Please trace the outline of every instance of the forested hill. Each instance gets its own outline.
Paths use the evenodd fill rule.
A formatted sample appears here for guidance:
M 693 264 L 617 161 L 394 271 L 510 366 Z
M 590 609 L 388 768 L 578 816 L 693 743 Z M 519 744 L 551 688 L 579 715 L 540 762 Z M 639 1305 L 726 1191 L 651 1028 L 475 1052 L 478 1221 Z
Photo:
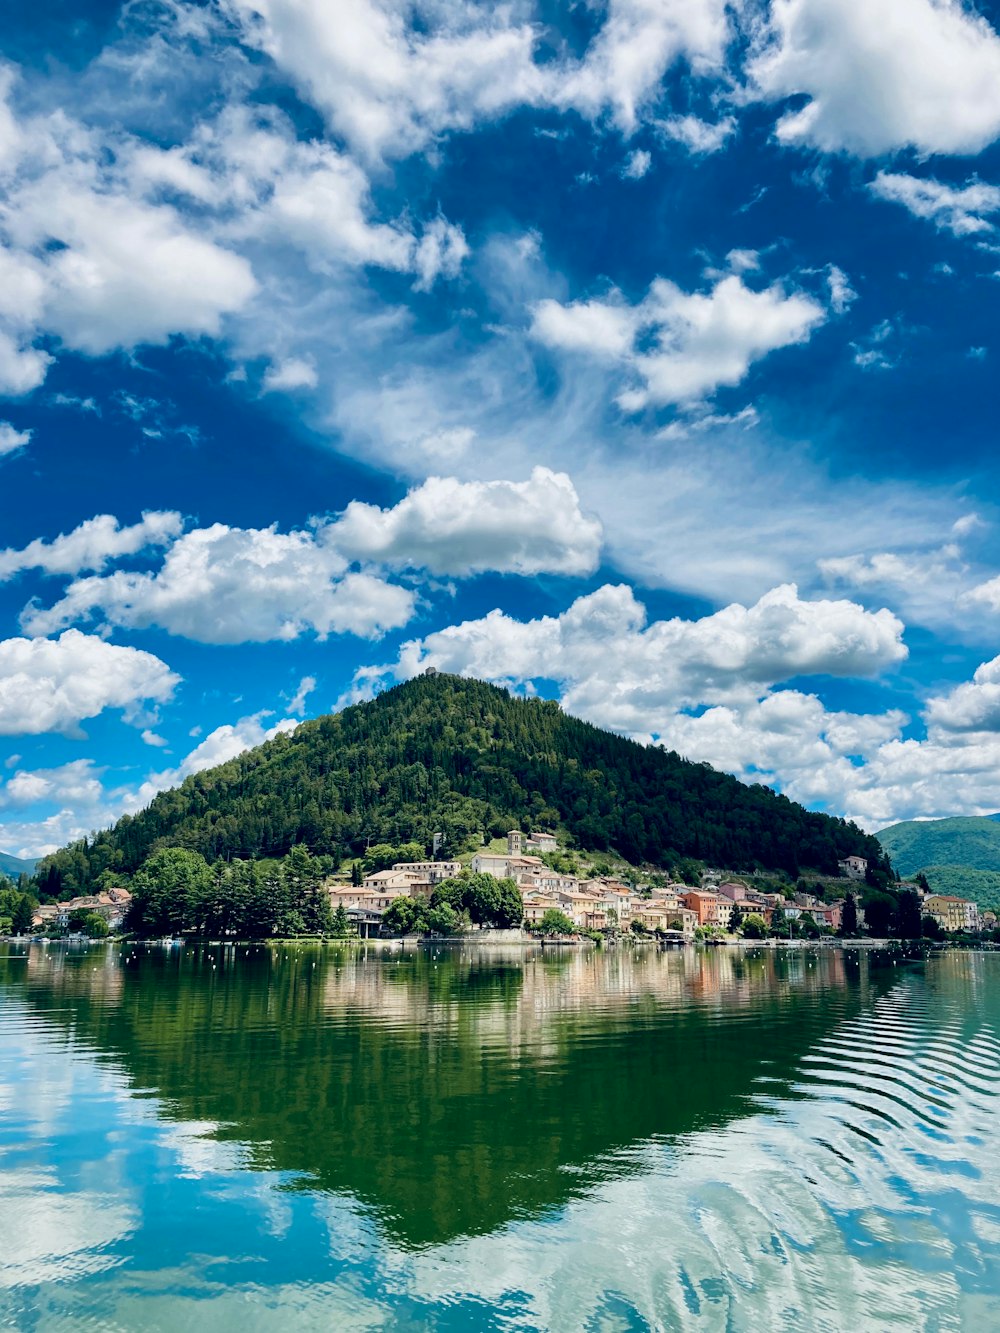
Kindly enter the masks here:
M 995 818 L 988 817 L 958 817 L 901 823 L 882 830 L 876 836 L 892 861 L 899 875 L 908 876 L 932 866 L 967 867 L 984 871 L 1000 871 L 1000 825 Z
M 429 844 L 434 831 L 444 832 L 451 852 L 469 846 L 481 829 L 496 837 L 512 827 L 561 827 L 583 849 L 614 849 L 632 862 L 668 865 L 684 855 L 729 868 L 808 869 L 835 874 L 837 859 L 851 852 L 879 860 L 879 843 L 843 821 L 811 812 L 781 796 L 654 747 L 646 747 L 568 716 L 553 701 L 521 700 L 494 686 L 449 675 L 422 676 L 364 703 L 312 721 L 156 797 L 146 810 L 45 860 L 38 874 L 47 891 L 87 888 L 104 869 L 130 873 L 158 846 L 173 845 L 199 850 L 208 858 L 279 856 L 301 841 L 315 852 L 344 857 L 363 852 L 368 842 Z

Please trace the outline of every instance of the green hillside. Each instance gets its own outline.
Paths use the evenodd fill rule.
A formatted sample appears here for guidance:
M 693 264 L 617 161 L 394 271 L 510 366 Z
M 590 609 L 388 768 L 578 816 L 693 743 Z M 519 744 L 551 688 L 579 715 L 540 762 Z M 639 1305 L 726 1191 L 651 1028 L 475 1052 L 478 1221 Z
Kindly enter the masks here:
M 6 853 L 0 852 L 0 875 L 4 875 L 16 881 L 19 875 L 25 874 L 30 876 L 34 873 L 37 861 L 22 859 Z
M 956 817 L 946 819 L 901 823 L 882 830 L 876 835 L 900 875 L 908 877 L 929 866 L 948 867 L 967 867 L 977 870 L 1000 871 L 1000 823 L 988 817 Z
M 631 862 L 670 865 L 686 855 L 728 868 L 836 871 L 838 859 L 852 852 L 879 860 L 878 842 L 847 822 L 809 811 L 761 786 L 752 786 L 658 748 L 643 746 L 566 715 L 554 701 L 519 699 L 491 685 L 443 674 L 418 678 L 335 715 L 315 719 L 154 799 L 148 809 L 43 861 L 38 876 L 47 893 L 88 888 L 104 869 L 130 874 L 159 846 L 180 846 L 199 851 L 209 860 L 282 855 L 300 841 L 319 854 L 347 857 L 362 853 L 371 842 L 398 845 L 412 839 L 427 846 L 439 830 L 452 853 L 477 844 L 480 830 L 493 837 L 512 827 L 561 827 L 580 848 L 616 850 Z
M 1000 871 L 975 869 L 960 865 L 932 865 L 922 869 L 931 888 L 936 892 L 970 899 L 983 908 L 988 908 L 1000 913 Z

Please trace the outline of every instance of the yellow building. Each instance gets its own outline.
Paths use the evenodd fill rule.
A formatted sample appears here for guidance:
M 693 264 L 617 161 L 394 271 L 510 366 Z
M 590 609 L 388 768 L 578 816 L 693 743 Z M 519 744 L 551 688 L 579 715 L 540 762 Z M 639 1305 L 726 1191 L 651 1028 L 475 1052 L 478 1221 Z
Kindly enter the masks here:
M 968 928 L 970 916 L 968 909 L 971 904 L 967 900 L 949 895 L 938 894 L 926 896 L 923 903 L 923 914 L 932 916 L 946 932 L 955 932 Z

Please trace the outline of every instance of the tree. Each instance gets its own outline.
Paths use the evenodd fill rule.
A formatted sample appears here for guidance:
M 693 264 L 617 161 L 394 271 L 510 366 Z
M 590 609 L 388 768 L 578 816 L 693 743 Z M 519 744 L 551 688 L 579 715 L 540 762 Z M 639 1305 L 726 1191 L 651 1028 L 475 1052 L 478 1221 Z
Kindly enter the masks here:
M 928 914 L 923 917 L 922 922 L 922 936 L 927 939 L 935 941 L 942 941 L 945 937 L 946 933 L 938 920 L 934 917 Z
M 344 938 L 348 936 L 350 932 L 350 922 L 344 904 L 340 902 L 332 916 L 331 933 L 338 938 Z
M 68 921 L 68 928 L 70 932 L 75 934 L 83 932 L 87 922 L 91 914 L 89 909 L 77 909 L 69 914 Z
M 360 887 L 363 883 L 363 869 L 360 861 L 356 860 L 352 863 L 351 872 L 351 883 L 353 887 Z
M 574 923 L 561 911 L 557 909 L 548 909 L 543 915 L 539 926 L 540 934 L 549 935 L 573 934 L 577 931 Z
M 922 933 L 921 902 L 919 895 L 915 889 L 903 889 L 899 892 L 897 901 L 896 926 L 899 936 L 904 939 L 919 939 Z
M 757 913 L 749 913 L 744 919 L 742 923 L 743 934 L 745 938 L 758 940 L 767 937 L 767 924 L 763 916 Z
M 179 934 L 196 928 L 203 918 L 213 886 L 211 872 L 201 853 L 181 848 L 164 848 L 150 855 L 134 876 L 132 891 L 133 895 L 129 911 L 129 928 L 137 934 L 150 936 Z
M 22 894 L 14 908 L 12 919 L 12 930 L 17 935 L 25 935 L 31 933 L 33 926 L 33 911 L 31 899 L 26 894 Z
M 92 939 L 107 938 L 110 932 L 108 924 L 104 917 L 98 913 L 88 913 L 83 923 L 83 932 Z
M 801 916 L 798 923 L 800 932 L 808 938 L 818 938 L 820 934 L 820 930 L 815 918 L 811 912 L 805 911 Z
M 878 889 L 869 889 L 865 894 L 863 901 L 867 929 L 870 936 L 881 938 L 889 935 L 893 916 L 896 908 L 896 899 L 891 895 Z
M 734 902 L 730 913 L 729 924 L 728 928 L 731 933 L 737 933 L 740 928 L 740 912 L 736 903 Z
M 841 934 L 850 938 L 858 934 L 858 921 L 857 904 L 853 892 L 848 891 L 844 900 L 841 923 Z
M 417 900 L 403 896 L 393 899 L 382 915 L 382 926 L 397 934 L 406 934 L 422 932 L 426 927 L 424 905 Z
M 461 923 L 459 915 L 449 903 L 443 903 L 438 906 L 429 908 L 426 913 L 426 923 L 427 929 L 434 933 L 447 935 L 455 933 L 460 927 Z

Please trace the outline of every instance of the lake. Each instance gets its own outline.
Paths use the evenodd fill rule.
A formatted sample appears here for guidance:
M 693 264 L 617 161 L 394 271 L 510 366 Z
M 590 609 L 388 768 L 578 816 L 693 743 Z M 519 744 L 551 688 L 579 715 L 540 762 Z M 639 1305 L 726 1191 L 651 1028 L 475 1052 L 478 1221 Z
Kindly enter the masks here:
M 457 946 L 404 953 L 313 946 L 159 947 L 0 945 L 0 1326 L 29 1330 L 474 1330 L 835 1330 L 1000 1329 L 1000 1159 L 996 1139 L 1000 1062 L 1000 955 L 947 951 L 916 962 L 855 948 L 479 952 Z

